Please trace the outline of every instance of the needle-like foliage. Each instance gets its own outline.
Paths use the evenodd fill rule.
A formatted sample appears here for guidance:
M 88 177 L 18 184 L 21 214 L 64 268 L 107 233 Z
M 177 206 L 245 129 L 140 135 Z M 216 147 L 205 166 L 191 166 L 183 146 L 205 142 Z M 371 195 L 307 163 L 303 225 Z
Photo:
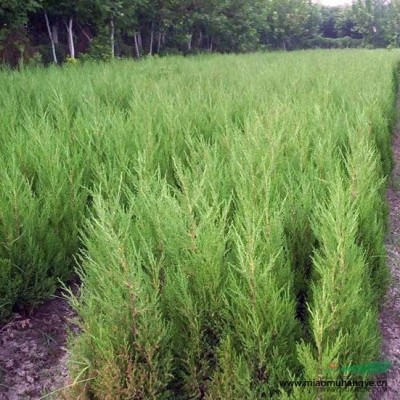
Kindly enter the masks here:
M 82 332 L 71 340 L 71 372 L 76 381 L 69 393 L 70 398 L 113 399 L 252 399 L 272 398 L 323 399 L 356 398 L 358 393 L 283 387 L 283 379 L 322 379 L 331 362 L 343 366 L 372 361 L 378 356 L 377 308 L 388 281 L 384 243 L 387 212 L 385 202 L 386 178 L 391 169 L 390 130 L 393 124 L 398 52 L 362 50 L 164 58 L 76 66 L 64 69 L 25 70 L 20 73 L 0 73 L 0 168 L 0 318 L 6 319 L 16 307 L 38 302 L 55 292 L 58 280 L 68 280 L 77 264 L 83 287 L 78 297 L 71 295 L 71 302 L 77 311 Z

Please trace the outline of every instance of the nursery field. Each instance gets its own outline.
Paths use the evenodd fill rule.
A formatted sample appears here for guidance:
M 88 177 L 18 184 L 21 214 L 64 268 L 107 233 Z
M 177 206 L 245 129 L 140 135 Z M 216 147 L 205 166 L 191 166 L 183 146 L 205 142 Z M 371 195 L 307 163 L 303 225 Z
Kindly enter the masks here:
M 399 53 L 395 51 L 345 50 L 240 55 L 152 58 L 138 62 L 126 61 L 0 73 L 0 319 L 4 324 L 15 310 L 36 305 L 78 273 L 82 286 L 78 297 L 70 293 L 70 302 L 78 314 L 81 333 L 70 340 L 70 370 L 73 383 L 63 395 L 71 399 L 363 399 L 369 392 L 352 388 L 292 387 L 284 381 L 371 380 L 371 375 L 345 367 L 379 361 L 378 307 L 389 280 L 384 243 L 387 223 L 386 182 L 392 166 L 391 130 L 394 123 Z

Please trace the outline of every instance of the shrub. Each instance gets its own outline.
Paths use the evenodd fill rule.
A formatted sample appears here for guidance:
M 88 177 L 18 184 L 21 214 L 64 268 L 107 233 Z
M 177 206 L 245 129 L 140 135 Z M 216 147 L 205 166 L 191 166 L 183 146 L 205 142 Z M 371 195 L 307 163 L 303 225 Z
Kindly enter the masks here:
M 77 68 L 28 69 L 19 74 L 2 70 L 0 80 L 4 96 L 0 97 L 2 120 L 0 159 L 1 194 L 0 199 L 0 291 L 1 317 L 5 319 L 16 306 L 34 304 L 52 293 L 59 279 L 68 280 L 78 259 L 83 295 L 71 298 L 80 318 L 82 333 L 72 340 L 71 373 L 80 383 L 70 389 L 72 398 L 205 398 L 307 398 L 305 394 L 280 387 L 280 381 L 292 377 L 318 378 L 326 363 L 336 362 L 342 365 L 373 360 L 379 348 L 376 311 L 387 281 L 384 241 L 387 211 L 384 206 L 385 178 L 391 169 L 390 128 L 393 124 L 398 53 L 383 51 L 348 50 L 191 57 L 147 58 L 141 62 L 87 63 Z

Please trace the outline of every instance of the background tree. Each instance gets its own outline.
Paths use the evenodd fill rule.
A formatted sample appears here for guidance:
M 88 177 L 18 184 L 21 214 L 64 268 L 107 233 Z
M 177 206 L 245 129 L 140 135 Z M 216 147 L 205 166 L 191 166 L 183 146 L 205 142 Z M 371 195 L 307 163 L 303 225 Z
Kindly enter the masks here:
M 362 37 L 364 44 L 374 46 L 384 46 L 385 44 L 384 23 L 386 15 L 387 3 L 383 0 L 355 0 L 352 5 L 352 10 L 355 22 L 355 31 L 362 35 Z
M 206 51 L 233 52 L 253 51 L 265 48 L 286 50 L 315 47 L 373 47 L 400 46 L 400 0 L 356 0 L 348 7 L 324 7 L 307 0 L 87 0 L 32 0 L 22 2 L 15 0 L 0 0 L 0 54 L 4 62 L 14 65 L 21 65 L 34 54 L 39 54 L 46 63 L 52 62 L 56 63 L 67 58 L 98 59 L 111 59 L 115 57 L 139 57 L 148 55 L 174 53 L 188 54 Z
M 383 28 L 385 31 L 385 38 L 388 43 L 395 47 L 400 47 L 400 0 L 392 0 L 387 6 L 387 10 Z
M 302 46 L 315 32 L 316 26 L 315 24 L 317 12 L 316 6 L 308 0 L 270 0 L 267 4 L 267 16 L 265 28 L 263 35 L 264 42 L 274 48 L 280 48 L 284 50 L 297 48 Z
M 328 38 L 337 38 L 339 34 L 338 29 L 337 23 L 341 10 L 340 8 L 336 7 L 330 7 L 322 6 L 320 9 L 320 13 L 321 19 L 319 27 L 319 32 L 321 36 Z
M 28 15 L 38 9 L 40 5 L 36 0 L 28 0 L 23 2 L 16 0 L 2 0 L 0 8 L 0 55 L 3 62 L 7 62 L 14 65 L 17 64 L 22 66 L 24 61 L 26 47 L 29 45 L 29 39 L 26 32 L 26 26 L 28 22 Z

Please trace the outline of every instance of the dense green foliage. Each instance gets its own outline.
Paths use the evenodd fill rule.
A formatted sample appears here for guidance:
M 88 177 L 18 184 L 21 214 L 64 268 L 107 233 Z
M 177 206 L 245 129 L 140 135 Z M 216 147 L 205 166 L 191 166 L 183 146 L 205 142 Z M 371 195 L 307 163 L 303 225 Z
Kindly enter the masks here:
M 264 49 L 336 48 L 349 47 L 398 47 L 400 43 L 400 0 L 354 0 L 351 5 L 340 7 L 325 7 L 308 0 L 163 0 L 66 0 L 62 2 L 51 0 L 1 0 L 0 5 L 0 57 L 4 63 L 16 66 L 61 63 L 78 58 L 82 60 L 104 60 L 116 57 L 139 57 L 156 54 L 189 54 L 201 52 L 247 52 Z
M 333 361 L 344 366 L 373 360 L 378 356 L 377 307 L 387 281 L 384 240 L 387 213 L 384 205 L 385 179 L 391 168 L 390 131 L 393 120 L 398 55 L 396 51 L 345 50 L 243 55 L 212 55 L 193 58 L 171 57 L 134 63 L 129 61 L 0 73 L 1 162 L 0 279 L 1 318 L 6 318 L 16 305 L 36 303 L 52 293 L 59 279 L 65 280 L 73 274 L 74 260 L 78 260 L 82 286 L 80 297 L 71 299 L 80 317 L 82 333 L 72 341 L 71 371 L 82 384 L 74 385 L 71 397 L 107 399 L 191 399 L 255 399 L 288 396 L 300 399 L 315 398 L 305 391 L 284 392 L 278 382 L 291 377 L 318 379 Z M 354 392 L 325 392 L 319 398 L 357 398 Z

